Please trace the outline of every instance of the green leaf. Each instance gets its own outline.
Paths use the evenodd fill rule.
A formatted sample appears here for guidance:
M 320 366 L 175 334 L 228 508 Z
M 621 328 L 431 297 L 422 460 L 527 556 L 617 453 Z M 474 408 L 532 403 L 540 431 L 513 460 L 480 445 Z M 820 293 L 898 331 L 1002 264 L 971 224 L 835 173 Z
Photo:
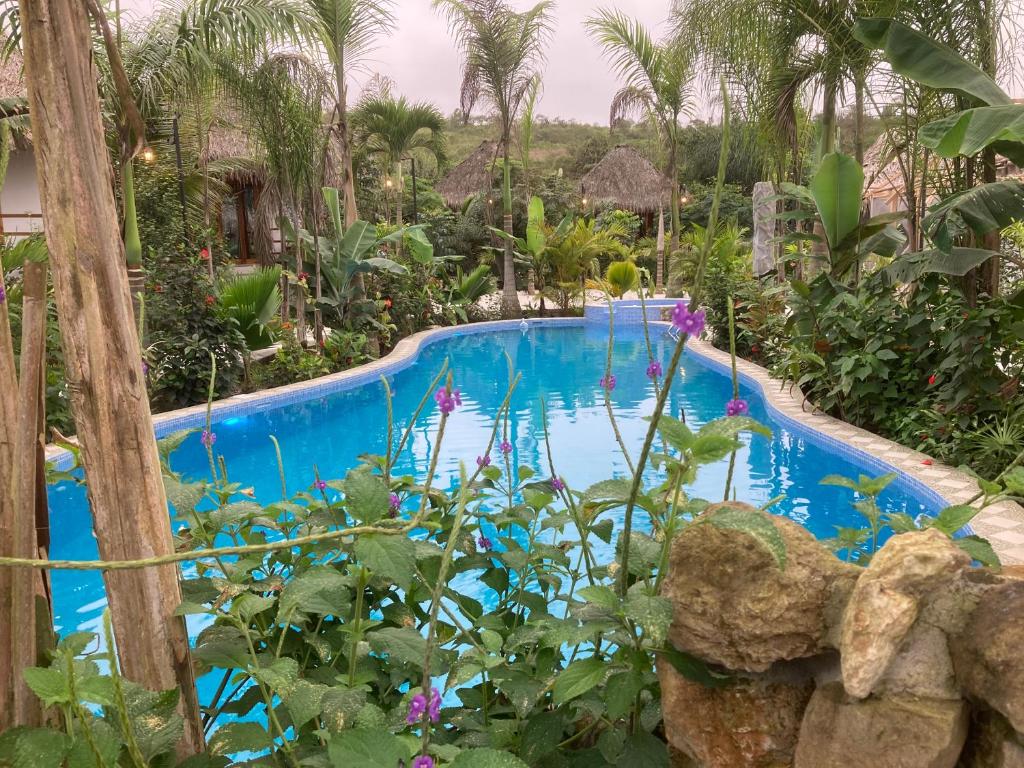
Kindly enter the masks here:
M 607 664 L 599 657 L 588 657 L 574 662 L 558 674 L 552 691 L 554 704 L 558 706 L 590 690 L 602 681 L 607 671 Z
M 981 68 L 965 59 L 951 48 L 900 22 L 883 18 L 866 18 L 858 20 L 854 28 L 854 36 L 869 48 L 881 49 L 894 72 L 932 88 L 960 94 L 989 105 L 1010 104 L 1012 99 Z
M 933 150 L 941 157 L 972 156 L 991 146 L 1017 164 L 1024 163 L 1024 105 L 1015 104 L 1006 106 L 989 106 L 966 110 L 926 124 L 918 132 L 918 138 L 921 144 Z
M 366 694 L 364 690 L 339 687 L 329 688 L 323 695 L 321 703 L 322 718 L 325 726 L 330 732 L 335 733 L 354 726 L 358 714 L 366 703 Z
M 304 679 L 300 679 L 282 692 L 282 697 L 296 728 L 300 727 L 321 713 L 323 697 L 329 689 L 326 685 L 312 683 Z
M 988 540 L 982 537 L 975 535 L 970 535 L 952 540 L 956 545 L 971 556 L 975 560 L 986 566 L 998 569 L 1001 565 L 1001 561 Z
M 730 680 L 728 676 L 713 672 L 705 661 L 671 647 L 657 650 L 658 656 L 671 664 L 675 670 L 689 680 L 700 683 L 706 687 L 712 688 L 721 687 L 729 684 Z
M 966 525 L 981 511 L 977 508 L 969 505 L 954 505 L 941 510 L 937 516 L 929 521 L 927 527 L 934 528 L 951 537 L 958 531 Z
M 280 595 L 279 602 L 279 616 L 283 618 L 297 612 L 330 616 L 337 616 L 344 612 L 351 600 L 347 579 L 344 575 L 329 566 L 314 566 L 287 581 Z
M 356 557 L 376 575 L 390 580 L 406 591 L 411 588 L 416 566 L 416 552 L 414 542 L 405 535 L 371 534 L 364 534 L 357 537 L 354 548 Z
M 666 442 L 677 450 L 681 452 L 688 450 L 692 444 L 694 437 L 693 433 L 686 424 L 670 416 L 662 414 L 658 421 L 658 432 Z
M 646 731 L 641 731 L 630 735 L 627 739 L 622 752 L 616 764 L 616 768 L 669 768 L 668 748 L 666 743 Z
M 241 752 L 256 752 L 273 747 L 273 739 L 269 732 L 259 723 L 251 722 L 232 722 L 219 727 L 211 738 L 209 748 L 214 755 L 230 755 Z
M 45 728 L 32 729 L 20 727 L 9 730 L 0 735 L 0 764 L 9 765 L 13 768 L 61 768 L 66 754 L 71 745 L 69 737 L 56 730 Z
M 358 522 L 371 523 L 381 519 L 388 512 L 390 501 L 390 492 L 381 477 L 374 474 L 369 467 L 361 466 L 348 472 L 342 484 L 342 490 L 345 495 L 346 508 L 349 514 Z
M 530 768 L 527 764 L 510 753 L 488 748 L 463 750 L 448 767 L 451 768 Z
M 421 634 L 410 628 L 387 627 L 368 633 L 367 639 L 372 649 L 379 654 L 386 654 L 390 657 L 421 668 L 423 662 L 426 648 L 426 640 Z
M 673 610 L 671 601 L 667 598 L 655 595 L 648 595 L 643 590 L 643 585 L 637 584 L 629 590 L 624 607 L 625 616 L 642 627 L 654 645 L 660 645 L 664 642 L 673 617 Z
M 605 585 L 593 585 L 578 590 L 577 594 L 579 598 L 586 602 L 595 604 L 601 607 L 609 610 L 616 611 L 620 608 L 621 601 L 613 589 Z
M 51 668 L 31 667 L 23 670 L 22 675 L 26 683 L 33 692 L 42 702 L 47 707 L 71 703 L 70 690 L 65 676 L 61 671 Z
M 122 735 L 107 723 L 101 720 L 94 720 L 87 723 L 76 723 L 76 739 L 67 756 L 67 768 L 116 768 L 122 747 Z M 99 754 L 98 758 L 82 732 L 85 727 L 89 729 L 90 735 L 96 750 Z
M 530 254 L 535 258 L 543 254 L 546 244 L 546 239 L 544 227 L 545 217 L 544 205 L 541 198 L 534 196 L 529 200 L 525 245 Z
M 535 765 L 544 757 L 557 749 L 559 744 L 562 740 L 565 724 L 563 712 L 559 710 L 538 713 L 527 721 L 523 731 L 518 753 L 529 765 Z
M 1014 496 L 1024 497 L 1024 467 L 1014 467 L 1002 475 L 1001 481 L 1006 489 L 1007 493 Z
M 582 493 L 584 502 L 611 501 L 626 502 L 631 491 L 631 481 L 623 479 L 611 479 L 594 483 Z
M 860 220 L 860 209 L 864 179 L 863 168 L 854 158 L 844 154 L 833 152 L 824 156 L 818 169 L 810 183 L 810 190 L 816 204 L 830 248 L 835 249 L 844 238 L 858 227 Z
M 393 768 L 403 762 L 408 764 L 412 756 L 405 743 L 392 733 L 378 728 L 370 729 L 360 729 L 343 731 L 332 736 L 327 746 L 327 753 L 334 768 Z
M 625 717 L 633 708 L 636 696 L 643 687 L 642 677 L 639 670 L 632 669 L 627 671 L 614 673 L 610 676 L 605 688 L 606 708 L 607 717 L 613 721 Z
M 786 564 L 786 546 L 781 534 L 773 523 L 761 512 L 734 506 L 722 506 L 709 515 L 705 515 L 703 519 L 706 523 L 718 528 L 740 531 L 749 535 L 771 555 L 780 569 L 784 569 Z
M 709 435 L 718 435 L 734 437 L 743 432 L 753 432 L 769 438 L 773 435 L 771 429 L 752 417 L 739 416 L 722 417 L 709 422 L 699 429 L 698 435 L 702 436 Z
M 1007 179 L 976 186 L 949 196 L 932 208 L 922 223 L 929 236 L 941 250 L 949 252 L 952 247 L 952 242 L 964 225 L 979 237 L 992 232 L 1000 231 L 1024 216 L 1024 183 L 1015 179 Z
M 741 443 L 735 439 L 724 435 L 699 435 L 694 441 L 690 449 L 694 461 L 699 464 L 713 463 L 727 456 L 733 451 L 741 447 Z
M 887 283 L 891 284 L 915 282 L 926 274 L 941 274 L 961 276 L 999 254 L 990 250 L 954 246 L 947 252 L 937 248 L 917 252 L 902 254 L 891 263 L 880 270 Z

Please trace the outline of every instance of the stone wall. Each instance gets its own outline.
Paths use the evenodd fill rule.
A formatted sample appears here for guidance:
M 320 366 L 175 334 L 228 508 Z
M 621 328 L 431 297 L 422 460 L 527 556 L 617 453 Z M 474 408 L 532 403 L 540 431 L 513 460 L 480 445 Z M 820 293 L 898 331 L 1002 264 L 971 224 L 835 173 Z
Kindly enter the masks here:
M 729 673 L 730 682 L 713 688 L 685 678 L 663 659 L 659 663 L 666 733 L 677 768 L 1024 768 L 1024 581 L 972 566 L 970 558 L 937 530 L 913 532 L 892 537 L 865 568 L 841 562 L 799 525 L 778 516 L 760 512 L 776 526 L 787 545 L 786 566 L 780 570 L 770 553 L 744 532 L 700 524 L 691 526 L 674 541 L 664 593 L 675 605 L 670 640 L 675 647 Z

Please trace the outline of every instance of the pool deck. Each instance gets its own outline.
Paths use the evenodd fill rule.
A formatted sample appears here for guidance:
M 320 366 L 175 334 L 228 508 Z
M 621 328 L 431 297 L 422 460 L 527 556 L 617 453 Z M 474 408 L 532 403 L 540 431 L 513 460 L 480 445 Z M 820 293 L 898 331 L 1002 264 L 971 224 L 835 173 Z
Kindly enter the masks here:
M 765 368 L 741 358 L 737 362 L 738 373 L 758 387 L 767 403 L 786 418 L 865 454 L 914 479 L 952 505 L 966 503 L 979 491 L 973 478 L 930 457 L 820 412 L 798 390 L 772 377 Z M 358 367 L 312 380 L 226 398 L 212 404 L 211 417 L 215 421 L 353 388 L 399 371 L 413 362 L 424 344 L 440 338 L 520 327 L 520 320 L 486 322 L 425 330 L 402 339 L 387 356 Z M 988 539 L 1004 564 L 1024 564 L 1024 508 L 1014 502 L 1005 501 L 983 509 L 971 522 L 973 532 Z M 202 427 L 205 423 L 207 406 L 199 405 L 152 416 L 158 438 L 180 429 Z M 688 351 L 719 365 L 730 366 L 730 356 L 703 340 L 691 339 L 688 343 Z M 531 327 L 585 324 L 587 320 L 576 317 L 535 319 L 528 321 Z M 70 465 L 71 455 L 64 449 L 51 445 L 47 449 L 47 458 L 63 470 Z M 640 317 L 628 317 L 617 312 L 617 322 L 635 323 Z M 608 322 L 606 309 L 601 320 L 596 317 L 589 322 Z M 653 322 L 652 326 L 669 326 L 663 322 Z

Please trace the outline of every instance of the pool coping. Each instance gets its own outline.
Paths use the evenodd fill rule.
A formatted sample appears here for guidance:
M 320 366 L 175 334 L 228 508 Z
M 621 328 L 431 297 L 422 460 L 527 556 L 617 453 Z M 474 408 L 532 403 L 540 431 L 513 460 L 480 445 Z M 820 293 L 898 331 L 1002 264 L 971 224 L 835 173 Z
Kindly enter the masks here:
M 974 479 L 921 453 L 822 413 L 812 406 L 799 389 L 771 376 L 766 369 L 748 360 L 737 358 L 737 371 L 744 382 L 756 388 L 767 406 L 778 420 L 814 433 L 846 454 L 854 454 L 883 471 L 894 471 L 906 481 L 924 488 L 933 496 L 949 504 L 966 503 L 979 490 Z M 210 413 L 214 422 L 260 410 L 269 405 L 277 407 L 354 388 L 400 371 L 412 364 L 426 344 L 442 338 L 522 327 L 524 321 L 502 320 L 428 329 L 404 338 L 384 357 L 357 367 L 315 379 L 251 393 L 240 394 L 211 403 Z M 971 523 L 972 531 L 989 539 L 1002 561 L 1007 564 L 1024 563 L 1024 508 L 1010 500 L 981 510 Z M 152 415 L 156 437 L 163 437 L 177 430 L 205 426 L 207 408 L 205 404 Z M 700 339 L 690 339 L 687 345 L 687 354 L 698 357 L 715 369 L 728 373 L 731 363 L 729 354 Z M 526 321 L 528 328 L 550 326 L 578 327 L 596 323 L 581 317 L 534 318 Z M 49 444 L 46 457 L 59 469 L 67 469 L 71 463 L 71 452 Z M 649 326 L 666 329 L 669 323 L 654 320 Z

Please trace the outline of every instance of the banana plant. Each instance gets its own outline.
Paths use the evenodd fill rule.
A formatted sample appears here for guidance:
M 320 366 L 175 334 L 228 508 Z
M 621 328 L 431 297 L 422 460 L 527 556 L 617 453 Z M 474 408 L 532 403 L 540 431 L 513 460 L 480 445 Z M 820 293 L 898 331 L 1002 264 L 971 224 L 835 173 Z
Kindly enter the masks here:
M 319 303 L 335 315 L 340 327 L 350 326 L 357 331 L 365 324 L 384 330 L 384 326 L 376 320 L 376 305 L 374 301 L 362 297 L 359 277 L 375 271 L 383 271 L 401 275 L 409 272 L 405 266 L 380 254 L 384 245 L 398 242 L 407 231 L 402 228 L 382 238 L 377 237 L 375 226 L 363 220 L 356 220 L 347 229 L 343 227 L 338 188 L 324 187 L 322 191 L 332 230 L 315 238 L 307 231 L 301 228 L 297 234 L 306 246 L 306 253 L 315 253 L 315 248 L 319 249 L 321 275 L 326 289 Z
M 890 19 L 879 18 L 859 20 L 853 34 L 869 48 L 878 49 L 896 73 L 929 87 L 957 95 L 972 104 L 970 108 L 924 125 L 918 133 L 919 142 L 940 157 L 973 156 L 987 149 L 1002 155 L 1019 165 L 1024 165 L 1024 105 L 1015 103 L 989 75 L 951 49 L 903 23 Z M 977 238 L 999 231 L 1024 217 L 1024 184 L 1014 178 L 986 183 L 954 194 L 934 205 L 922 222 L 925 232 L 936 248 L 921 253 L 930 255 L 931 262 L 917 254 L 912 255 L 918 263 L 931 263 L 938 268 L 929 270 L 965 275 L 967 263 L 979 264 L 997 252 L 973 248 L 954 247 L 957 236 L 972 234 Z

